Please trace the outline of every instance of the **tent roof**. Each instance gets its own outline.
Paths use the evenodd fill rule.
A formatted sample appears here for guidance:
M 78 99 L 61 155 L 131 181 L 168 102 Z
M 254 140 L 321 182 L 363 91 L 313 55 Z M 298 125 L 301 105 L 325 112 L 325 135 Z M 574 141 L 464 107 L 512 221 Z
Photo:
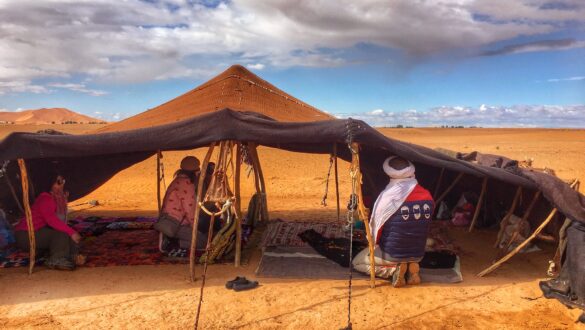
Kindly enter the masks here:
M 165 124 L 179 121 L 227 108 L 239 111 L 251 111 L 265 115 L 279 121 L 294 122 L 303 122 L 333 119 L 331 115 L 323 112 L 286 93 L 259 77 L 240 65 L 233 65 L 217 76 L 196 88 L 163 104 L 142 113 L 99 129 L 95 132 L 109 132 L 126 130 Z
M 345 144 L 355 141 L 361 145 L 363 154 L 362 159 L 364 169 L 373 168 L 379 169 L 382 160 L 390 154 L 399 155 L 416 163 L 435 168 L 443 168 L 456 172 L 461 172 L 481 178 L 485 177 L 514 186 L 522 186 L 528 189 L 541 189 L 545 197 L 563 213 L 573 219 L 585 222 L 585 197 L 571 189 L 567 184 L 550 175 L 518 169 L 507 169 L 483 166 L 457 159 L 428 148 L 388 138 L 362 121 L 350 119 L 309 122 L 280 122 L 259 114 L 225 109 L 174 123 L 132 130 L 98 134 L 80 135 L 49 135 L 26 133 L 13 133 L 0 142 L 0 161 L 14 160 L 18 158 L 26 159 L 39 169 L 46 168 L 51 161 L 57 161 L 68 169 L 68 175 L 78 187 L 70 187 L 73 198 L 81 197 L 105 182 L 119 171 L 154 154 L 158 150 L 184 150 L 206 146 L 213 142 L 224 140 L 237 140 L 294 151 L 317 153 L 330 153 L 337 143 L 340 157 L 349 160 L 350 156 Z M 87 173 L 92 173 L 93 181 L 88 182 Z

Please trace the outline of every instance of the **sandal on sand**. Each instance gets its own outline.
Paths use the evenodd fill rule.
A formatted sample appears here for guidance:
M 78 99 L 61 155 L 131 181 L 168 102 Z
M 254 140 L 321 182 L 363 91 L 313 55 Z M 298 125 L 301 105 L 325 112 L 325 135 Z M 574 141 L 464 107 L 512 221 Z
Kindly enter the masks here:
M 228 289 L 233 289 L 236 284 L 245 284 L 249 282 L 245 277 L 243 277 L 237 276 L 236 278 L 225 283 L 227 284 L 224 286 Z
M 406 285 L 405 276 L 405 275 L 407 271 L 407 263 L 400 263 L 396 265 L 396 268 L 392 276 L 392 280 L 391 282 L 393 287 L 397 288 L 402 287 Z
M 419 274 L 420 268 L 419 263 L 417 262 L 409 262 L 408 265 L 406 276 L 406 284 L 411 285 L 417 285 L 421 283 L 421 279 Z
M 233 289 L 235 292 L 242 291 L 252 289 L 257 287 L 259 283 L 256 281 L 250 281 L 246 280 L 247 283 L 234 284 Z

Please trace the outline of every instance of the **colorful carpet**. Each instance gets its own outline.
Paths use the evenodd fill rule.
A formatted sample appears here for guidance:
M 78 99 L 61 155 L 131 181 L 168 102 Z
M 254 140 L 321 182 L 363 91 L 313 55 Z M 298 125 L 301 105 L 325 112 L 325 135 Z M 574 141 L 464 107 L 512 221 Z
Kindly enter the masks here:
M 345 227 L 345 223 L 302 222 L 288 222 L 278 219 L 270 222 L 264 233 L 262 241 L 262 247 L 307 247 L 308 245 L 298 235 L 310 229 L 312 229 L 326 238 L 339 238 L 348 237 L 349 234 Z M 361 241 L 366 241 L 365 231 L 361 230 L 354 230 L 354 240 Z

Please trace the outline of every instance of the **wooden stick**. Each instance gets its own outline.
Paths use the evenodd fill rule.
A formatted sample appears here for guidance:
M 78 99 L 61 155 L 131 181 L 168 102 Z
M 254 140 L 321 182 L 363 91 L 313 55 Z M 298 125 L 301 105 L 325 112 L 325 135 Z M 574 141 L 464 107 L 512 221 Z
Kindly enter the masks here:
M 335 176 L 336 199 L 337 213 L 337 222 L 340 222 L 340 202 L 339 185 L 338 168 L 337 147 L 337 143 L 334 144 L 333 152 L 334 156 Z
M 436 209 L 438 209 L 441 201 L 446 197 L 449 192 L 453 189 L 462 177 L 463 177 L 464 173 L 460 172 L 458 175 L 451 184 L 442 194 L 435 202 L 435 205 L 437 205 Z
M 519 186 L 516 191 L 513 201 L 508 211 L 500 223 L 500 228 L 493 248 L 497 248 L 500 243 L 501 240 L 506 226 L 507 226 L 510 216 L 514 213 L 518 202 L 522 194 L 522 188 L 523 187 Z
M 198 183 L 197 189 L 196 202 L 194 214 L 194 218 L 192 230 L 192 235 L 190 251 L 190 278 L 191 282 L 195 282 L 195 259 L 196 251 L 197 235 L 198 221 L 199 223 L 200 203 L 203 199 L 203 186 L 207 171 L 207 167 L 212 154 L 216 144 L 214 141 L 209 147 L 209 148 L 202 164 L 202 168 Z
M 435 195 L 436 197 L 438 193 L 441 185 L 445 170 L 445 168 L 441 168 L 440 174 L 436 185 L 434 191 L 433 198 Z
M 492 265 L 478 274 L 477 276 L 482 277 L 490 273 L 497 268 L 502 264 L 511 258 L 524 248 L 529 243 L 541 232 L 554 217 L 557 212 L 557 208 L 556 207 L 552 209 L 549 215 L 533 233 L 524 241 L 520 244 L 512 251 Z M 571 188 L 573 188 L 577 181 L 576 181 L 571 184 Z
M 161 195 L 161 188 L 160 184 L 161 178 L 160 172 L 161 173 L 160 161 L 162 157 L 160 150 L 158 150 L 156 155 L 157 167 L 157 196 L 158 210 L 159 216 L 160 218 L 162 208 Z
M 478 217 L 485 198 L 485 194 L 487 186 L 488 177 L 484 177 L 482 184 L 482 187 L 478 202 L 476 206 L 473 218 L 468 231 L 472 232 Z
M 368 243 L 370 262 L 370 287 L 375 289 L 375 270 L 374 247 L 375 241 L 374 243 L 373 239 L 369 224 L 369 211 L 363 203 L 362 184 L 362 175 L 360 167 L 359 158 L 359 145 L 356 143 L 352 143 L 351 148 L 352 158 L 351 171 L 355 171 L 357 183 L 358 206 L 358 210 L 364 222 Z
M 236 143 L 234 147 L 236 148 L 236 153 L 234 167 L 235 165 L 234 184 L 235 203 L 236 223 L 235 261 L 234 262 L 235 267 L 239 267 L 241 262 L 241 238 L 242 233 L 241 222 L 242 217 L 241 206 L 240 180 L 241 170 L 241 143 Z
M 24 210 L 25 210 L 25 217 L 28 229 L 29 247 L 29 275 L 32 275 L 33 270 L 35 265 L 36 257 L 36 244 L 34 227 L 32 219 L 32 215 L 30 207 L 29 194 L 29 180 L 26 165 L 24 159 L 19 158 L 18 163 L 20 168 L 22 189 Z

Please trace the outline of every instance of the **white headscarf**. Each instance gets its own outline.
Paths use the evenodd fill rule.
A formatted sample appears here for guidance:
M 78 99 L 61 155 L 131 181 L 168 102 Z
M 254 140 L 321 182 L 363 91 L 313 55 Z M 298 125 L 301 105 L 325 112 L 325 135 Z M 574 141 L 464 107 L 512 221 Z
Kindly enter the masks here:
M 390 181 L 386 187 L 378 197 L 373 207 L 372 216 L 369 223 L 374 242 L 377 242 L 377 236 L 378 232 L 389 218 L 395 213 L 414 189 L 418 183 L 415 177 L 415 166 L 408 160 L 409 166 L 403 169 L 399 170 L 393 168 L 388 164 L 391 160 L 399 157 L 395 156 L 390 156 L 383 163 L 384 172 L 390 177 Z

